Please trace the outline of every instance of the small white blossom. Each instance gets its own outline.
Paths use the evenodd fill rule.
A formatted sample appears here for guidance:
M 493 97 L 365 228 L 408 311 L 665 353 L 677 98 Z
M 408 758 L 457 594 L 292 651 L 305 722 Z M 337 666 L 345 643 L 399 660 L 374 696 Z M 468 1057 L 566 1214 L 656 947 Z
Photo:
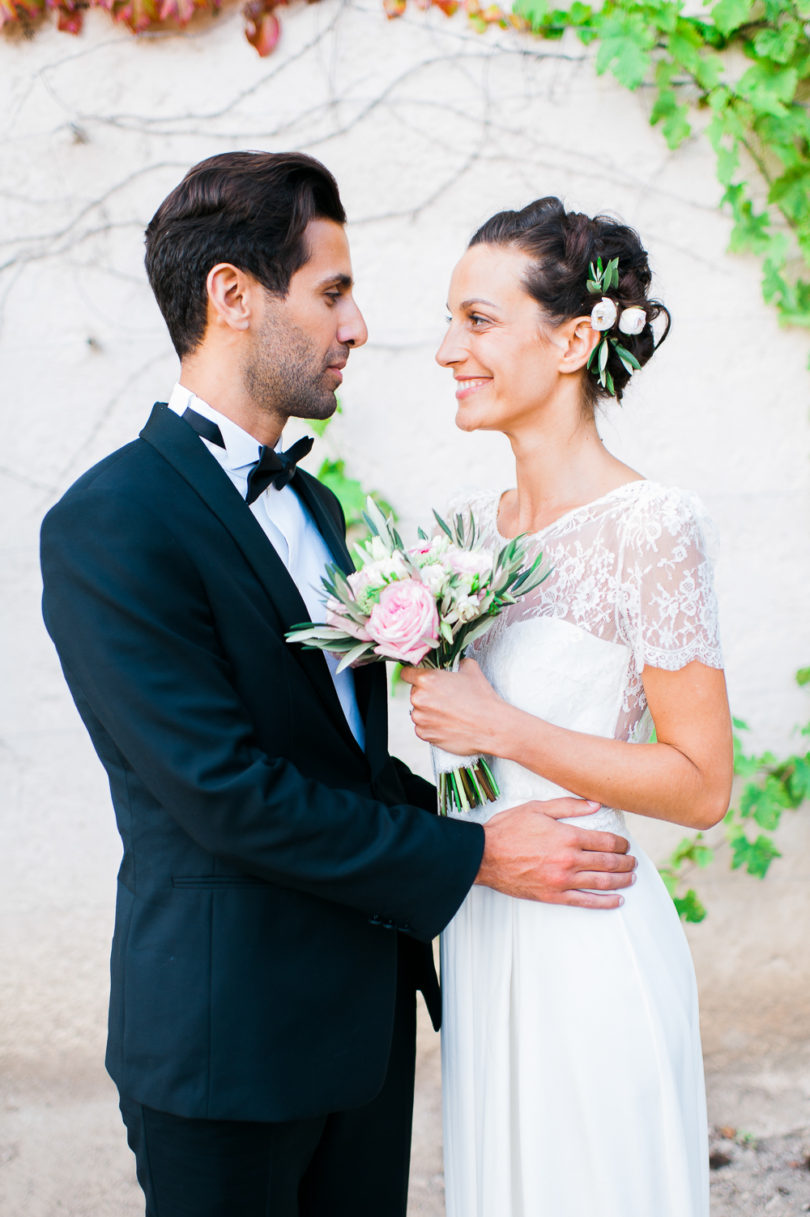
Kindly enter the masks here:
M 455 604 L 458 620 L 464 623 L 474 620 L 480 613 L 480 598 L 476 595 L 465 597 L 459 597 Z
M 602 297 L 594 306 L 591 312 L 591 325 L 594 330 L 599 331 L 605 331 L 611 329 L 616 320 L 617 314 L 617 307 L 615 302 L 609 297 Z
M 647 324 L 647 319 L 645 309 L 638 307 L 631 307 L 623 309 L 619 317 L 618 327 L 621 332 L 627 335 L 636 335 L 640 334 Z
M 420 576 L 422 580 L 436 598 L 442 596 L 445 590 L 448 576 L 447 572 L 439 562 L 432 562 L 422 566 L 420 570 Z

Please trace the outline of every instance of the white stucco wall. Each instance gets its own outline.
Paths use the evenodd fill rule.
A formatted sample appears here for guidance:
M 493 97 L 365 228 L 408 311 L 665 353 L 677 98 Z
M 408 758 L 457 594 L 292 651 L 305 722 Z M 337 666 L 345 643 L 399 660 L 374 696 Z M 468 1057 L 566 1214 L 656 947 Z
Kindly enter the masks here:
M 237 10 L 196 24 L 186 34 L 132 37 L 95 12 L 78 40 L 44 27 L 32 40 L 0 38 L 0 95 L 5 122 L 0 141 L 0 325 L 3 419 L 0 483 L 4 590 L 0 610 L 4 674 L 0 729 L 3 799 L 2 848 L 16 860 L 2 898 L 3 951 L 11 979 L 4 1029 L 14 1071 L 58 1069 L 66 1051 L 97 1060 L 106 1000 L 106 942 L 110 930 L 117 843 L 102 776 L 68 698 L 39 617 L 36 535 L 43 512 L 83 469 L 139 431 L 153 400 L 167 395 L 177 364 L 142 270 L 142 230 L 155 208 L 192 162 L 227 148 L 303 149 L 321 158 L 337 175 L 349 215 L 358 296 L 370 326 L 369 346 L 351 358 L 343 394 L 344 411 L 325 440 L 366 484 L 383 489 L 411 528 L 460 483 L 510 484 L 509 450 L 499 437 L 457 434 L 450 377 L 431 360 L 442 333 L 448 273 L 474 227 L 495 210 L 553 192 L 584 211 L 609 210 L 638 227 L 652 255 L 658 292 L 676 320 L 670 340 L 601 427 L 609 448 L 651 477 L 698 490 L 717 523 L 717 574 L 733 710 L 752 724 L 756 744 L 787 747 L 794 723 L 807 719 L 807 696 L 792 685 L 793 670 L 810 662 L 806 589 L 810 583 L 807 334 L 783 331 L 760 298 L 758 262 L 725 254 L 730 229 L 706 144 L 695 139 L 673 155 L 647 121 L 648 96 L 595 77 L 590 54 L 574 41 L 542 45 L 500 31 L 476 36 L 463 21 L 413 9 L 397 24 L 387 23 L 377 0 L 325 1 L 282 11 L 284 34 L 276 55 L 262 61 L 244 39 Z M 807 912 L 806 828 L 792 826 L 792 858 L 761 887 L 740 877 L 716 885 L 717 921 L 725 937 L 707 952 L 703 979 L 711 991 L 714 959 L 723 958 L 732 985 L 747 993 L 756 959 L 784 961 L 771 975 L 795 1008 L 801 916 Z M 753 895 L 768 891 L 769 914 L 741 924 Z M 403 749 L 421 765 L 399 714 L 394 732 Z M 759 956 L 742 948 L 759 931 Z

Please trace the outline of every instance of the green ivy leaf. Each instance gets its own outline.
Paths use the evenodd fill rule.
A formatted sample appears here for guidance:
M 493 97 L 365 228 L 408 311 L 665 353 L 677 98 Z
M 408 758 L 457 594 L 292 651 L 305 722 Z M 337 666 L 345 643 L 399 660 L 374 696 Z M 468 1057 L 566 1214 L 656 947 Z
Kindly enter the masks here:
M 769 837 L 761 835 L 752 842 L 743 836 L 733 843 L 733 853 L 732 868 L 737 869 L 744 865 L 750 875 L 761 878 L 765 877 L 772 861 L 776 858 L 782 856 Z
M 684 896 L 674 896 L 674 903 L 679 916 L 689 923 L 700 923 L 706 916 L 706 909 L 693 889 L 689 889 Z
M 517 0 L 514 7 L 515 13 L 526 20 L 529 24 L 533 31 L 541 31 L 549 10 L 547 0 Z
M 794 806 L 798 807 L 803 801 L 810 798 L 810 752 L 803 757 L 794 757 L 792 771 L 788 779 L 788 787 Z
M 786 105 L 793 100 L 799 77 L 796 70 L 765 62 L 758 62 L 746 71 L 737 83 L 738 94 L 749 101 L 758 113 L 780 116 L 786 114 Z
M 760 827 L 768 831 L 774 831 L 779 825 L 782 811 L 790 805 L 783 784 L 771 774 L 762 786 L 751 783 L 744 788 L 740 798 L 740 814 L 745 818 L 753 818 Z
M 654 30 L 647 23 L 643 15 L 637 12 L 630 13 L 615 11 L 602 19 L 599 30 L 600 42 L 596 58 L 596 72 L 601 75 L 609 68 L 620 83 L 632 90 L 636 89 L 647 77 L 651 64 L 650 51 L 654 41 Z
M 797 43 L 802 33 L 802 26 L 797 22 L 789 22 L 779 28 L 768 28 L 758 31 L 753 40 L 753 48 L 757 56 L 768 58 L 780 64 L 787 64 L 791 59 L 795 51 Z
M 688 21 L 681 21 L 669 39 L 668 50 L 674 62 L 693 75 L 697 75 L 700 69 L 702 55 L 703 41 L 696 29 Z
M 663 133 L 670 148 L 675 150 L 691 133 L 691 126 L 688 120 L 688 106 L 684 103 L 678 101 L 675 91 L 672 87 L 660 89 L 650 115 L 650 125 L 655 125 L 661 120 Z
M 731 32 L 748 22 L 751 16 L 752 4 L 751 0 L 720 0 L 711 10 L 712 17 L 717 27 L 724 36 L 728 36 Z
M 806 216 L 810 191 L 810 163 L 805 163 L 787 171 L 773 181 L 768 194 L 768 201 L 777 204 L 782 212 L 792 221 L 800 221 Z
M 755 212 L 749 198 L 733 203 L 732 208 L 736 222 L 733 227 L 729 244 L 729 249 L 734 252 L 751 251 L 757 253 L 764 253 L 770 248 L 771 236 L 769 231 L 770 218 L 767 212 Z M 726 197 L 731 193 L 727 190 Z
M 801 687 L 810 684 L 810 667 L 799 668 L 795 675 L 796 683 Z

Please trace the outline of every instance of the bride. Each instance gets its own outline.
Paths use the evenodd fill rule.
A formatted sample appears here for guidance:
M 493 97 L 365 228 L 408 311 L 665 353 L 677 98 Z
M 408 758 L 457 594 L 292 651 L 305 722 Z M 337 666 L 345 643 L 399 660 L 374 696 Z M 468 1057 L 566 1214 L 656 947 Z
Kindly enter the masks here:
M 629 836 L 639 869 L 620 909 L 607 913 L 519 900 L 476 885 L 442 937 L 445 1171 L 449 1217 L 708 1217 L 707 1131 L 695 980 L 682 927 L 656 869 L 624 827 L 623 810 L 702 829 L 717 823 L 727 809 L 732 772 L 731 734 L 710 566 L 704 550 L 700 507 L 688 493 L 649 481 L 606 451 L 596 430 L 595 407 L 605 397 L 620 397 L 630 377 L 656 350 L 652 322 L 669 325 L 666 308 L 647 297 L 651 278 L 646 254 L 633 230 L 611 219 L 567 212 L 556 197 L 492 217 L 475 235 L 451 277 L 449 329 L 436 358 L 454 373 L 460 430 L 498 430 L 508 437 L 516 462 L 516 487 L 501 494 L 477 493 L 453 505 L 471 509 L 492 548 L 525 533 L 552 573 L 531 595 L 504 612 L 456 673 L 404 670 L 412 688 L 412 716 L 419 737 L 457 754 L 487 753 L 500 788 L 500 800 L 470 813 L 482 821 L 516 803 L 570 793 L 603 805 L 585 824 Z

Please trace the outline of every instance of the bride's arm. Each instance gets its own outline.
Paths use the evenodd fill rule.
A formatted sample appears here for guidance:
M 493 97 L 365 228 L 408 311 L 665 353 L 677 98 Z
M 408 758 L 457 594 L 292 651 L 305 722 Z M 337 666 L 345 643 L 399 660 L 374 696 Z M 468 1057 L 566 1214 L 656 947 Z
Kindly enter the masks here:
M 419 737 L 462 756 L 481 752 L 515 761 L 578 796 L 610 806 L 696 828 L 707 828 L 718 822 L 728 809 L 732 777 L 731 724 L 723 672 L 695 660 L 675 672 L 645 665 L 641 676 L 656 732 L 656 743 L 643 744 L 607 739 L 558 727 L 506 703 L 499 697 L 474 661 L 465 659 L 458 674 L 407 669 L 402 675 L 412 684 L 413 722 Z

